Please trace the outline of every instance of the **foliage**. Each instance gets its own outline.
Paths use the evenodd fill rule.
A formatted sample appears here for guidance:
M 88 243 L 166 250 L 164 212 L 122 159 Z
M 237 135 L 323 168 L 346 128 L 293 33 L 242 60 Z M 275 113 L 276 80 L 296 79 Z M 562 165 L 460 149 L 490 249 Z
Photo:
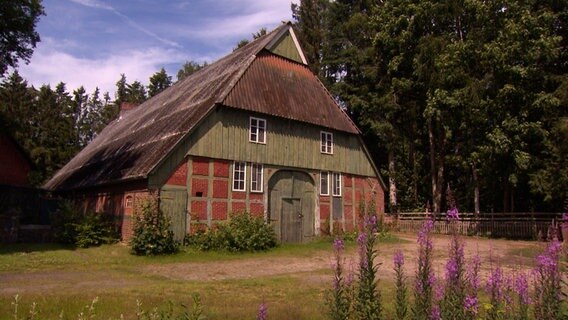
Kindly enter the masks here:
M 350 1 L 303 0 L 291 7 L 299 38 L 315 66 L 314 72 L 319 74 L 336 98 L 362 130 L 371 152 L 378 160 L 380 172 L 388 179 L 390 211 L 419 208 L 429 198 L 435 213 L 443 212 L 443 190 L 448 183 L 462 191 L 456 195 L 464 210 L 509 211 L 552 210 L 561 202 L 567 189 L 568 167 L 565 163 L 565 120 L 568 115 L 568 38 L 566 32 L 568 25 L 568 3 L 564 1 L 526 2 L 510 1 L 486 3 L 477 1 L 461 2 L 422 1 L 414 3 L 399 0 L 378 2 L 364 0 Z
M 252 34 L 252 39 L 253 41 L 267 34 L 267 29 L 264 27 L 263 26 L 260 30 L 255 33 Z M 241 39 L 237 44 L 235 48 L 233 48 L 233 52 L 234 51 L 243 47 L 247 45 L 247 44 L 251 42 L 247 39 Z
M 272 227 L 265 222 L 263 218 L 254 216 L 249 213 L 245 212 L 241 213 L 232 214 L 228 223 L 219 223 L 215 229 L 208 229 L 204 231 L 199 231 L 192 235 L 186 237 L 186 244 L 193 246 L 205 251 L 210 250 L 225 250 L 234 252 L 257 251 L 263 251 L 277 246 L 276 236 Z
M 157 199 L 147 199 L 140 204 L 135 210 L 134 219 L 133 235 L 130 244 L 132 253 L 136 255 L 152 255 L 169 254 L 177 252 L 178 248 L 178 244 L 174 239 L 174 235 L 171 229 L 171 223 L 169 218 L 159 207 Z
M 36 24 L 38 23 L 40 16 L 45 15 L 44 9 L 40 0 L 28 0 L 24 1 L 12 0 L 4 0 L 0 8 L 0 78 L 4 75 L 8 67 L 16 68 L 18 65 L 18 60 L 23 60 L 28 63 L 36 44 L 40 41 L 40 37 L 36 30 Z
M 96 136 L 114 116 L 116 112 L 113 104 L 107 94 L 100 98 L 100 92 L 97 88 L 91 95 L 86 94 L 85 89 L 81 86 L 70 95 L 64 83 L 58 83 L 54 90 L 48 85 L 44 85 L 37 89 L 31 86 L 15 71 L 0 84 L 0 118 L 4 119 L 7 131 L 28 154 L 34 166 L 30 175 L 30 184 L 39 185 L 43 183 L 65 164 L 82 148 L 96 137 Z
M 152 97 L 156 95 L 167 88 L 171 86 L 172 84 L 171 76 L 167 75 L 165 70 L 162 66 L 161 70 L 155 73 L 151 76 L 149 80 L 148 91 L 148 97 Z
M 377 255 L 375 245 L 377 237 L 377 217 L 374 211 L 370 211 L 364 222 L 364 230 L 358 235 L 359 257 L 358 282 L 355 297 L 354 311 L 359 319 L 381 319 L 382 308 L 380 295 L 377 289 L 377 274 L 379 265 L 374 262 Z
M 404 257 L 402 251 L 397 251 L 394 256 L 393 260 L 396 279 L 395 288 L 396 286 L 395 303 L 395 313 L 396 319 L 404 320 L 407 316 L 408 312 L 408 299 L 407 295 L 408 293 L 408 289 L 406 283 L 406 279 L 403 268 L 404 264 Z
M 537 257 L 537 265 L 534 271 L 535 275 L 534 314 L 535 319 L 561 319 L 561 276 L 559 260 L 562 250 L 562 244 L 557 241 L 552 241 L 548 246 L 544 253 Z
M 433 246 L 431 238 L 431 232 L 433 228 L 433 220 L 430 219 L 425 221 L 418 235 L 419 254 L 418 259 L 418 265 L 416 275 L 414 290 L 414 305 L 412 309 L 412 314 L 414 319 L 429 319 L 432 312 L 433 302 L 433 290 L 435 283 L 435 277 L 432 264 Z
M 200 63 L 193 61 L 186 61 L 183 65 L 181 69 L 177 72 L 177 80 L 178 82 L 182 80 L 188 76 L 200 70 L 208 65 L 207 61 L 200 64 Z
M 52 224 L 53 236 L 58 242 L 71 244 L 81 248 L 85 248 L 104 244 L 115 243 L 118 239 L 118 235 L 111 220 L 104 216 L 105 215 L 90 212 L 83 214 L 78 211 L 71 202 L 64 202 L 56 213 L 52 216 Z
M 141 320 L 203 320 L 207 318 L 203 315 L 204 311 L 199 294 L 193 294 L 191 308 L 183 304 L 181 306 L 181 311 L 176 311 L 172 302 L 168 301 L 165 309 L 159 310 L 155 308 L 149 311 L 142 308 L 142 303 L 137 300 L 137 308 L 135 313 L 136 319 Z M 41 319 L 39 311 L 35 302 L 30 306 L 29 310 L 25 316 L 20 316 L 20 312 L 19 307 L 20 303 L 20 299 L 19 295 L 16 295 L 11 303 L 12 307 L 12 319 L 17 320 L 28 320 Z M 96 297 L 89 304 L 85 306 L 81 312 L 77 315 L 76 319 L 78 320 L 97 319 L 97 304 L 100 298 Z M 64 318 L 63 310 L 60 314 L 60 319 Z M 65 317 L 66 320 L 71 318 Z M 120 319 L 123 319 L 122 315 Z
M 351 304 L 350 291 L 352 290 L 351 283 L 344 275 L 344 258 L 341 256 L 344 249 L 344 243 L 341 238 L 337 237 L 333 243 L 334 255 L 334 276 L 333 289 L 328 292 L 326 296 L 326 303 L 328 310 L 329 318 L 335 320 L 348 320 L 351 313 Z

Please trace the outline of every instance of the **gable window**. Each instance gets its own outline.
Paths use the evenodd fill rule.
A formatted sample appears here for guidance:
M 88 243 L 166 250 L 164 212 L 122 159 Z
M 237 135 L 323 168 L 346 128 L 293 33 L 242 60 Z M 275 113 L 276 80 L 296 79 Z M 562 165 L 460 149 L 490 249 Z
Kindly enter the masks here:
M 246 162 L 236 162 L 236 160 L 233 164 L 233 186 L 232 190 L 235 191 L 245 191 L 246 169 Z
M 249 136 L 249 141 L 252 142 L 265 144 L 266 142 L 266 120 L 260 118 L 250 117 Z
M 262 192 L 263 190 L 263 165 L 261 164 L 257 164 L 253 163 L 252 165 L 251 163 L 251 192 Z
M 321 145 L 320 149 L 321 153 L 332 154 L 333 154 L 333 134 L 329 132 L 323 131 L 321 131 Z
M 329 195 L 329 172 L 320 172 L 320 195 Z
M 332 192 L 333 196 L 341 196 L 341 179 L 342 177 L 340 173 L 334 173 L 336 172 L 332 173 Z

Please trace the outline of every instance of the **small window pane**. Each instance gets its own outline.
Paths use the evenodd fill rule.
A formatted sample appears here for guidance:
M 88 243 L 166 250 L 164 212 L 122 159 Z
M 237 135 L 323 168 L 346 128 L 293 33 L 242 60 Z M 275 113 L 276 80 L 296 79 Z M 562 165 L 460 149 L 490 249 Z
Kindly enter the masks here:
M 332 133 L 321 131 L 321 142 L 320 147 L 321 145 L 320 151 L 323 153 L 333 154 L 333 137 Z
M 320 194 L 323 195 L 329 195 L 329 173 L 327 172 L 321 172 L 320 175 Z
M 333 186 L 332 188 L 333 192 L 333 196 L 341 196 L 341 174 L 339 173 L 333 173 Z
M 262 192 L 263 188 L 263 165 L 261 164 L 252 164 L 251 167 L 251 191 L 256 192 Z
M 252 142 L 261 143 L 265 143 L 266 141 L 266 120 L 263 119 L 250 117 L 249 140 Z
M 244 162 L 234 162 L 233 171 L 233 190 L 236 191 L 245 191 L 245 187 L 246 167 L 246 163 Z

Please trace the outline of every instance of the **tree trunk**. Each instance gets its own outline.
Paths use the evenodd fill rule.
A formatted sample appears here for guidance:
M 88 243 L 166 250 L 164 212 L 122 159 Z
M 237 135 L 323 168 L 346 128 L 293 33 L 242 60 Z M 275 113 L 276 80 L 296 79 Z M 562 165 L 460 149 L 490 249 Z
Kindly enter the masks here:
M 390 205 L 392 213 L 398 213 L 397 200 L 397 189 L 395 176 L 396 172 L 395 167 L 395 158 L 393 150 L 389 150 L 388 155 L 388 159 L 389 181 L 389 195 Z
M 433 207 L 432 212 L 435 214 L 440 212 L 441 208 L 442 193 L 443 175 L 444 168 L 443 163 L 443 158 L 440 156 L 437 157 L 436 150 L 436 145 L 435 141 L 433 124 L 431 118 L 428 122 L 428 130 L 429 136 L 431 172 L 432 194 L 432 201 Z
M 473 164 L 472 166 L 472 175 L 474 186 L 474 214 L 477 215 L 480 213 L 480 198 L 479 200 L 480 195 L 478 178 L 477 170 Z

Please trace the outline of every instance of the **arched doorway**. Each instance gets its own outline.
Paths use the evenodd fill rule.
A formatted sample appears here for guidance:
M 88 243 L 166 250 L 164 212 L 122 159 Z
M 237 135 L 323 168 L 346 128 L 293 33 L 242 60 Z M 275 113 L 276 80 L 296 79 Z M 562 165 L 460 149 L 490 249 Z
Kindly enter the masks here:
M 273 225 L 276 233 L 281 242 L 287 243 L 294 242 L 304 242 L 312 239 L 314 235 L 314 217 L 315 187 L 312 178 L 306 173 L 298 171 L 286 170 L 280 170 L 271 177 L 268 184 L 269 200 L 269 208 L 268 212 L 269 218 Z

